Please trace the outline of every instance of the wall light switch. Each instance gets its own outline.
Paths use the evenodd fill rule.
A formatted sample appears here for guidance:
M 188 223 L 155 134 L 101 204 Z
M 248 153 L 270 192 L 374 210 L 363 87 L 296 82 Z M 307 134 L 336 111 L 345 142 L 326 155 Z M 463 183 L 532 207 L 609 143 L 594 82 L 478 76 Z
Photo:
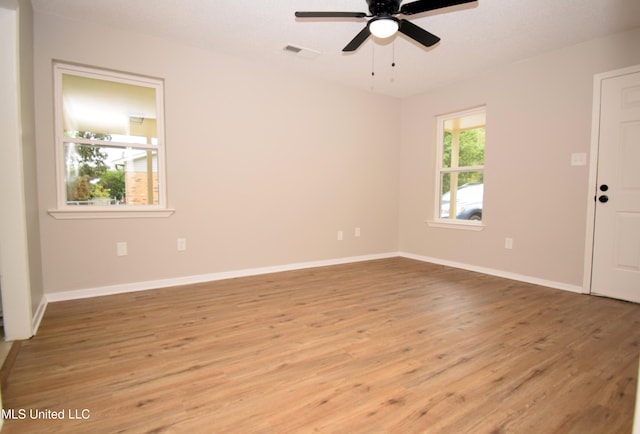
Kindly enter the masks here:
M 342 230 L 339 230 L 337 233 L 337 239 L 338 241 L 342 241 L 344 237 L 344 234 Z
M 117 256 L 125 256 L 128 254 L 127 247 L 127 243 L 125 242 L 117 242 L 116 245 L 117 252 Z
M 356 237 L 360 237 L 361 235 L 361 231 L 360 227 L 356 227 L 354 231 L 354 236 Z
M 177 241 L 177 250 L 180 251 L 186 251 L 187 246 L 186 245 L 186 239 L 184 238 L 178 238 Z
M 505 249 L 513 249 L 513 239 L 508 237 L 506 238 L 505 239 Z
M 585 153 L 573 153 L 571 156 L 571 165 L 574 166 L 585 166 L 587 163 L 587 154 Z

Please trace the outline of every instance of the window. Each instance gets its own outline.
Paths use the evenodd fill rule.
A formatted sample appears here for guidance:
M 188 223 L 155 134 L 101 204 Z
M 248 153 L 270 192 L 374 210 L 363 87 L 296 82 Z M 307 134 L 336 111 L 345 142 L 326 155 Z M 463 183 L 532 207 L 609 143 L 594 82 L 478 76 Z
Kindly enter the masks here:
M 436 221 L 440 223 L 452 223 L 468 226 L 480 226 L 483 216 L 484 172 L 486 124 L 486 112 L 484 107 L 437 117 L 437 145 L 438 153 L 437 158 L 438 164 L 437 169 L 436 190 L 437 194 Z
M 60 63 L 55 63 L 54 68 L 58 208 L 49 212 L 55 217 L 62 218 L 157 216 L 166 216 L 172 212 L 166 208 L 165 157 L 163 131 L 163 82 L 157 79 Z

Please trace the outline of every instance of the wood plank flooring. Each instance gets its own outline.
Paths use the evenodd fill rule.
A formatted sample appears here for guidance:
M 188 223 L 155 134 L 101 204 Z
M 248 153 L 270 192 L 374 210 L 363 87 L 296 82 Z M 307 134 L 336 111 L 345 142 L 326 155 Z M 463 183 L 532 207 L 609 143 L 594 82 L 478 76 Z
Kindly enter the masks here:
M 394 258 L 50 304 L 36 337 L 23 343 L 3 394 L 6 419 L 3 433 L 312 433 L 631 433 L 640 349 L 640 305 L 567 292 L 401 258 Z

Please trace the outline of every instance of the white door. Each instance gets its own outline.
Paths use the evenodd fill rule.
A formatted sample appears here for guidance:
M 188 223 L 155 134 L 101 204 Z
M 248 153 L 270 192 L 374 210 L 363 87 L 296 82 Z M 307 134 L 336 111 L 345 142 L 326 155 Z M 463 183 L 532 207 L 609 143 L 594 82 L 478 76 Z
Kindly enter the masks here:
M 591 293 L 640 303 L 640 72 L 636 71 L 601 80 L 600 93 L 600 118 L 598 148 L 595 216 Z

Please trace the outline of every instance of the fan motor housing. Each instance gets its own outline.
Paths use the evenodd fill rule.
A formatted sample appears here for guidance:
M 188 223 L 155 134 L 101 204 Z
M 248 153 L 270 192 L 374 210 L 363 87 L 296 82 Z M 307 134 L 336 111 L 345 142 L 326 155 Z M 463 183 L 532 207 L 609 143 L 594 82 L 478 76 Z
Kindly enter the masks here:
M 372 15 L 377 16 L 381 16 L 390 15 L 394 14 L 398 12 L 401 0 L 366 0 L 369 6 L 369 10 Z

